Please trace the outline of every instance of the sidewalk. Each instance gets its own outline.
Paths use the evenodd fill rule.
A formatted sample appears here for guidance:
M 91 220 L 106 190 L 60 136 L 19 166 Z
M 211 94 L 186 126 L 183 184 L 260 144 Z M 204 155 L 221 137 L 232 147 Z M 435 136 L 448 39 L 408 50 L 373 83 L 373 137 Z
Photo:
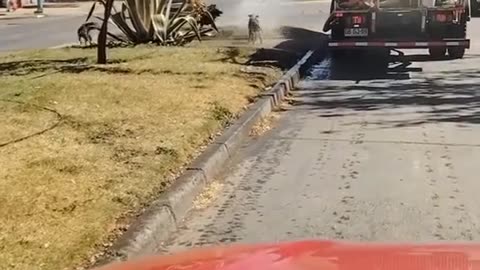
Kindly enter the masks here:
M 47 16 L 62 16 L 81 15 L 85 14 L 86 15 L 94 2 L 93 1 L 89 2 L 63 3 L 44 3 L 43 14 L 34 14 L 38 7 L 34 6 L 25 6 L 16 10 L 12 12 L 6 12 L 5 8 L 0 8 L 0 20 L 16 19 L 27 18 L 37 18 Z

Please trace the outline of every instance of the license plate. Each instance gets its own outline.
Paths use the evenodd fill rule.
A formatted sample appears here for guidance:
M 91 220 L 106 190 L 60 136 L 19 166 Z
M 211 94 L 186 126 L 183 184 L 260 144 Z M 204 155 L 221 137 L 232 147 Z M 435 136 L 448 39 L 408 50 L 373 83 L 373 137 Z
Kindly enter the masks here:
M 360 37 L 364 36 L 368 36 L 368 28 L 348 28 L 344 29 L 344 36 L 349 37 L 356 37 L 360 36 Z

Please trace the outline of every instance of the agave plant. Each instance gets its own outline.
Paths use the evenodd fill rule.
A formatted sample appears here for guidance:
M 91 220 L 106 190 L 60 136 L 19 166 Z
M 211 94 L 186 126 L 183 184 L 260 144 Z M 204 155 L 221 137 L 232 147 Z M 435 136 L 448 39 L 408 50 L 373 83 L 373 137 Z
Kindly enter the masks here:
M 123 34 L 126 41 L 136 44 L 155 42 L 161 45 L 183 45 L 191 41 L 196 38 L 200 40 L 202 35 L 206 35 L 217 29 L 212 19 L 212 27 L 207 29 L 199 29 L 197 20 L 192 11 L 188 10 L 189 4 L 189 0 L 170 0 L 122 0 L 121 6 L 119 11 L 114 5 L 112 14 L 109 19 Z M 105 7 L 106 0 L 98 0 L 93 5 L 87 17 L 87 21 L 91 18 L 98 2 Z M 108 34 L 118 40 L 122 39 L 110 33 Z M 95 17 L 101 20 L 106 18 Z
M 200 34 L 197 22 L 193 16 L 189 15 L 180 15 L 185 9 L 187 1 L 183 0 L 180 8 L 172 15 L 172 0 L 167 0 L 166 5 L 162 6 L 160 12 L 157 14 L 153 14 L 152 19 L 153 19 L 152 23 L 156 37 L 158 38 L 158 42 L 162 45 L 180 45 L 184 39 L 188 34 L 193 32 L 200 41 L 201 39 Z

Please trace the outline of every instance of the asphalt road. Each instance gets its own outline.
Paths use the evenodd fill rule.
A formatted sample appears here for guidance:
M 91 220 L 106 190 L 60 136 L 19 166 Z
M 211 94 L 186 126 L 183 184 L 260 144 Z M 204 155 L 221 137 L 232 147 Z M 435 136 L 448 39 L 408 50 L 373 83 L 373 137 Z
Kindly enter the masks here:
M 253 13 L 260 15 L 262 26 L 267 32 L 284 25 L 295 26 L 316 30 L 321 28 L 324 21 L 328 13 L 325 14 L 326 8 L 329 4 L 329 0 L 301 1 L 294 3 L 290 0 L 286 1 L 270 0 L 265 0 L 261 1 L 253 0 L 234 1 L 228 0 L 206 0 L 210 3 L 216 3 L 224 13 L 218 20 L 218 25 L 227 28 L 233 26 L 240 29 L 241 32 L 247 32 L 242 29 L 247 27 L 248 14 Z M 27 49 L 37 49 L 74 43 L 78 42 L 76 34 L 77 29 L 85 19 L 86 11 L 84 16 L 74 15 L 52 16 L 41 18 L 28 18 L 5 20 L 0 20 L 0 51 L 9 51 Z M 119 30 L 112 29 L 115 33 Z
M 237 242 L 250 243 L 305 239 L 335 239 L 369 241 L 430 241 L 447 240 L 480 241 L 480 206 L 478 202 L 480 145 L 480 34 L 480 21 L 476 19 L 470 23 L 470 36 L 473 40 L 472 48 L 463 60 L 430 61 L 420 54 L 426 51 L 410 51 L 411 66 L 401 68 L 391 65 L 389 75 L 370 71 L 370 62 L 352 63 L 346 67 L 336 67 L 328 57 L 317 65 L 294 93 L 291 104 L 282 111 L 273 128 L 265 134 L 246 143 L 224 178 L 215 183 L 207 194 L 213 198 L 200 203 L 183 224 L 180 230 L 165 246 L 165 252 L 173 252 L 195 246 Z
M 46 48 L 65 44 L 78 42 L 76 32 L 78 27 L 82 24 L 85 19 L 86 15 L 82 16 L 74 15 L 76 16 L 56 16 L 41 18 L 26 18 L 6 20 L 0 20 L 0 51 L 10 51 L 26 49 L 35 49 Z

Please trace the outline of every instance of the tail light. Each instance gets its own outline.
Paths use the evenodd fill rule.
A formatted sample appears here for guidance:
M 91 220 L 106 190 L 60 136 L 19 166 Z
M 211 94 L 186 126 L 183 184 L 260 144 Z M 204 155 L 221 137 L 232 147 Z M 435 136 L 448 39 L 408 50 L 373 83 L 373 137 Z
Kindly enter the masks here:
M 352 16 L 352 24 L 357 24 L 359 25 L 365 23 L 365 16 L 361 15 L 356 15 Z
M 350 27 L 358 27 L 366 24 L 367 22 L 367 20 L 366 15 L 360 15 L 357 14 L 353 15 L 347 16 L 345 21 L 347 26 Z

